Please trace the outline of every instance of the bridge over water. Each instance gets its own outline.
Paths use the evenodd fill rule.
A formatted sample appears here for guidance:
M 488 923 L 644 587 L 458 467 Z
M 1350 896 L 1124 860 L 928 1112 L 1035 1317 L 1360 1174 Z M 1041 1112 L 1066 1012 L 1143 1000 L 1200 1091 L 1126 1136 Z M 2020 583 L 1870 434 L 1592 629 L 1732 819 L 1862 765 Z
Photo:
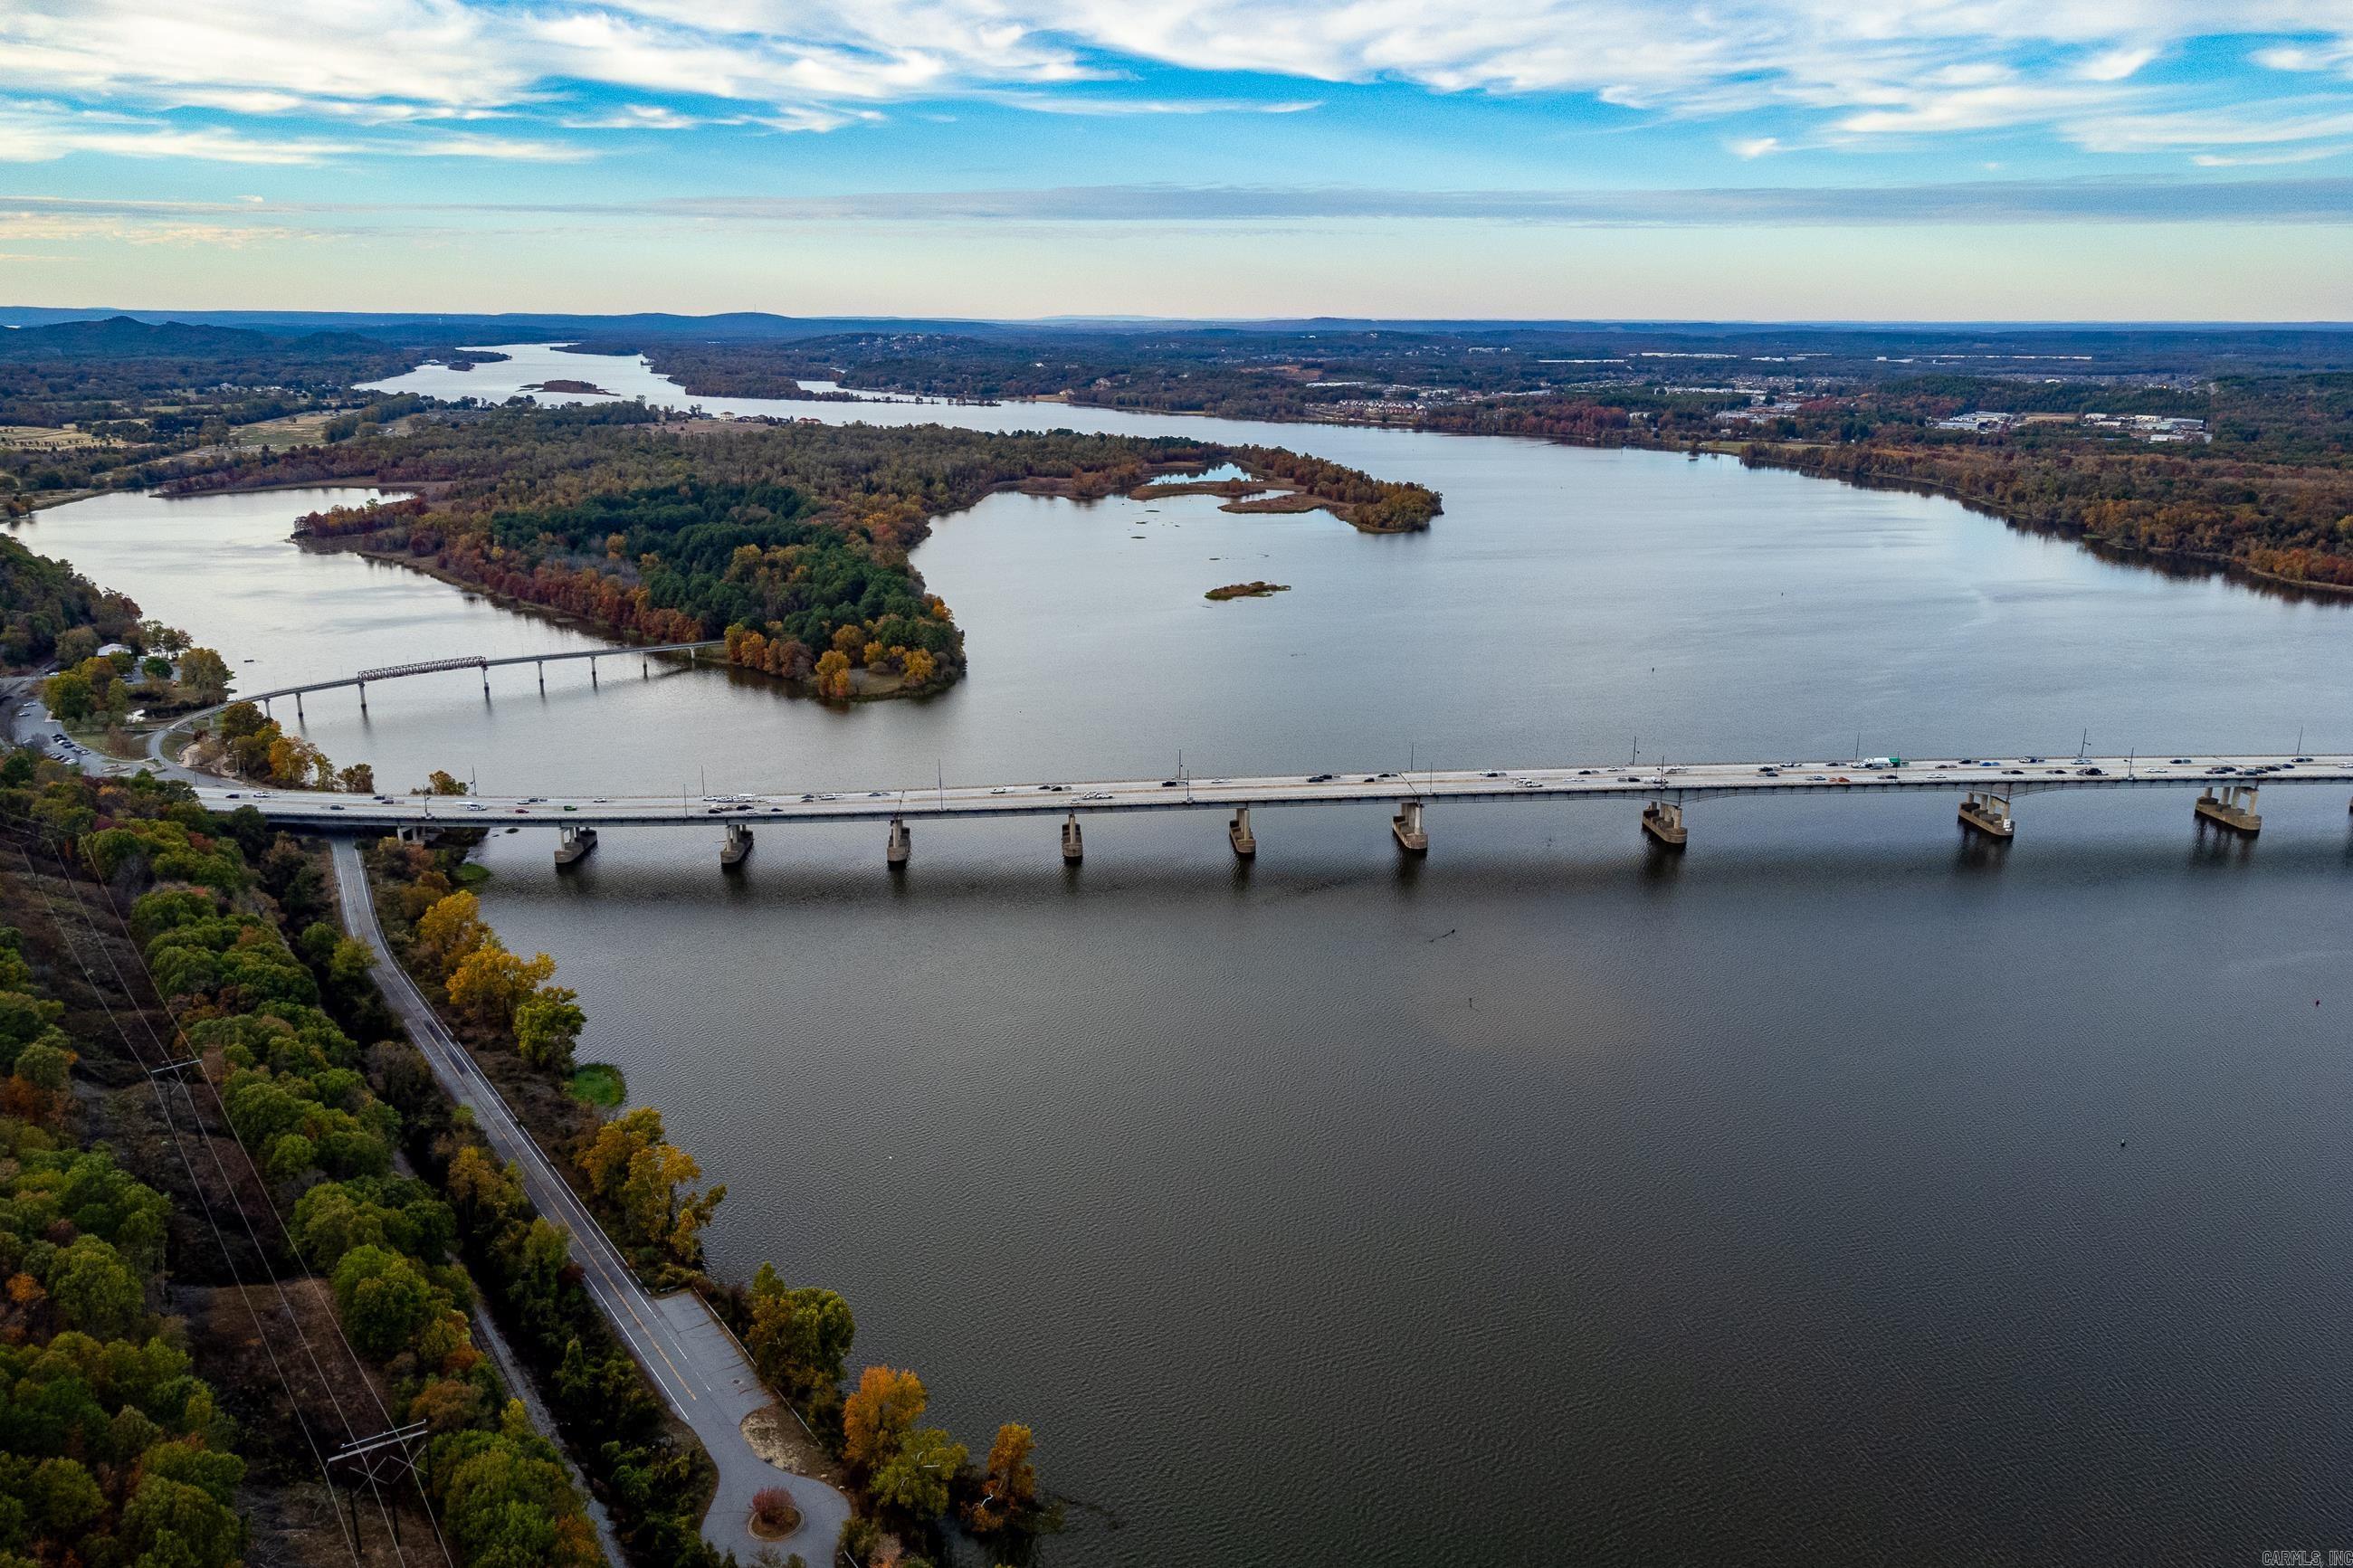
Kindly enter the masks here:
M 1461 806 L 1573 800 L 1639 805 L 1640 829 L 1664 849 L 1681 849 L 1689 839 L 1684 808 L 1693 802 L 1727 797 L 1938 793 L 1957 797 L 1957 817 L 1968 829 L 2004 842 L 2015 835 L 2014 805 L 2023 796 L 2062 790 L 2170 789 L 2191 796 L 2196 819 L 2218 830 L 2250 836 L 2260 832 L 2259 791 L 2298 786 L 2353 787 L 2353 754 L 2137 757 L 1971 758 L 1859 764 L 1820 762 L 1718 763 L 1660 768 L 1609 765 L 1362 773 L 918 786 L 704 796 L 364 796 L 206 785 L 198 793 L 216 810 L 251 805 L 274 822 L 316 830 L 406 832 L 448 827 L 545 826 L 562 834 L 559 864 L 576 860 L 593 848 L 599 827 L 701 826 L 723 830 L 723 861 L 733 866 L 750 850 L 754 828 L 851 822 L 885 824 L 885 861 L 906 864 L 917 822 L 1002 817 L 1060 817 L 1060 852 L 1073 864 L 1083 857 L 1082 817 L 1097 814 L 1183 811 L 1228 813 L 1227 837 L 1238 857 L 1255 856 L 1254 810 L 1390 804 L 1389 831 L 1402 853 L 1421 855 L 1430 845 L 1430 816 Z
M 692 662 L 702 651 L 725 647 L 723 638 L 639 647 L 623 646 L 491 658 L 476 654 L 364 669 L 352 676 L 237 694 L 227 701 L 186 713 L 149 737 L 149 755 L 161 761 L 168 738 L 237 702 L 253 702 L 269 712 L 275 700 L 292 699 L 299 721 L 304 716 L 301 700 L 305 695 L 343 689 L 356 689 L 362 711 L 365 711 L 367 684 L 464 669 L 479 671 L 486 698 L 490 693 L 490 669 L 528 664 L 537 666 L 540 689 L 544 690 L 546 664 L 587 660 L 593 683 L 596 683 L 596 660 L 635 657 L 645 660 L 655 655 L 686 654 Z
M 1238 857 L 1255 857 L 1254 809 L 1394 803 L 1389 829 L 1401 853 L 1426 853 L 1430 809 L 1527 801 L 1616 800 L 1640 803 L 1640 829 L 1663 849 L 1682 849 L 1689 841 L 1684 812 L 1690 802 L 1721 797 L 1936 792 L 1957 796 L 1960 824 L 1997 841 L 2014 837 L 2016 801 L 2040 792 L 2097 789 L 2195 789 L 2194 816 L 2218 829 L 2251 837 L 2260 832 L 2259 792 L 2265 787 L 2353 785 L 2353 754 L 2020 757 L 1715 763 L 1673 766 L 1614 764 L 1268 776 L 901 786 L 828 792 L 774 792 L 719 796 L 367 796 L 253 788 L 197 779 L 199 796 L 217 810 L 250 805 L 276 823 L 317 830 L 412 832 L 459 826 L 546 825 L 561 833 L 558 864 L 571 864 L 592 851 L 599 827 L 702 826 L 723 830 L 723 864 L 736 865 L 749 853 L 756 826 L 868 821 L 886 824 L 886 863 L 907 864 L 916 821 L 1059 816 L 1060 853 L 1069 863 L 1083 858 L 1083 816 L 1152 811 L 1228 811 L 1227 837 Z M 362 670 L 350 677 L 274 689 L 236 699 L 266 705 L 321 691 L 356 687 L 364 708 L 367 683 L 466 669 L 480 672 L 487 696 L 491 668 L 528 664 L 558 662 L 598 659 L 685 653 L 692 660 L 722 639 L 635 647 L 618 647 L 504 657 L 448 658 Z M 150 754 L 162 760 L 166 737 L 219 710 L 219 706 L 188 715 L 150 738 Z

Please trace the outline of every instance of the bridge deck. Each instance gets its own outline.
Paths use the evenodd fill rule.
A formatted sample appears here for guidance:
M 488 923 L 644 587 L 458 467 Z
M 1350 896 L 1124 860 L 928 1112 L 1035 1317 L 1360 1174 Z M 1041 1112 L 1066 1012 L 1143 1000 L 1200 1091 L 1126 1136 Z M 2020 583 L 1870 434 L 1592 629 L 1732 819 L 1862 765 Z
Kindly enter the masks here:
M 642 647 L 620 645 L 605 647 L 500 657 L 465 656 L 364 670 L 352 676 L 237 695 L 231 700 L 257 702 L 458 669 L 478 669 L 570 660 L 608 658 L 698 650 L 725 647 L 723 639 L 707 639 L 702 641 Z M 218 710 L 215 707 L 182 717 L 180 724 Z
M 1701 764 L 1658 771 L 1604 766 L 1369 774 L 1094 782 L 758 794 L 723 797 L 364 797 L 222 786 L 201 789 L 206 804 L 222 810 L 250 804 L 274 821 L 320 826 L 536 821 L 550 826 L 674 826 L 727 821 L 783 823 L 904 820 L 1378 804 L 1417 799 L 1428 805 L 1586 798 L 1687 801 L 1730 796 L 1989 791 L 2010 797 L 2060 790 L 2353 785 L 2353 756 L 2333 755 L 2295 760 L 2283 756 L 2199 757 L 2183 762 L 2099 757 L 2054 762 L 2004 759 L 1916 763 L 1881 771 L 1826 763 Z

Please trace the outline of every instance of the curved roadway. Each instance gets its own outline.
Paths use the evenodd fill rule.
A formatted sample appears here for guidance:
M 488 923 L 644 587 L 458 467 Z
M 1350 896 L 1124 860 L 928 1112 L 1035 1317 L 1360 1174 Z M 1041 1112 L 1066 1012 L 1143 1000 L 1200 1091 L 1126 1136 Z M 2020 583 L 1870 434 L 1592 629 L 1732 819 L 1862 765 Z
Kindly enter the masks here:
M 741 1429 L 745 1416 L 776 1402 L 759 1382 L 739 1342 L 691 1290 L 655 1298 L 638 1282 L 612 1243 L 462 1047 L 448 1033 L 406 971 L 385 955 L 374 968 L 384 994 L 450 1098 L 470 1110 L 497 1155 L 517 1166 L 530 1197 L 542 1214 L 568 1231 L 586 1287 L 675 1414 L 693 1430 L 717 1466 L 718 1485 L 702 1531 L 714 1547 L 748 1564 L 764 1546 L 818 1563 L 828 1562 L 850 1510 L 848 1499 L 829 1485 L 772 1467 L 751 1448 Z M 380 954 L 389 955 L 354 840 L 338 839 L 332 848 L 344 927 Z M 754 1495 L 771 1485 L 787 1488 L 803 1517 L 792 1536 L 772 1542 L 753 1537 L 747 1527 Z

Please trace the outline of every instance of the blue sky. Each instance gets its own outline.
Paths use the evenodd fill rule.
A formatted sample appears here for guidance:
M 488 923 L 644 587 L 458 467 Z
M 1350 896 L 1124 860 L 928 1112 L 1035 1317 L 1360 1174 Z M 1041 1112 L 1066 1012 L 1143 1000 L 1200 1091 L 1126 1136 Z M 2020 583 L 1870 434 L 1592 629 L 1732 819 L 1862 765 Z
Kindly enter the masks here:
M 1882 319 L 2346 319 L 2353 306 L 2353 0 L 0 0 L 0 303 L 179 308 L 776 310 L 792 313 L 1495 316 Z

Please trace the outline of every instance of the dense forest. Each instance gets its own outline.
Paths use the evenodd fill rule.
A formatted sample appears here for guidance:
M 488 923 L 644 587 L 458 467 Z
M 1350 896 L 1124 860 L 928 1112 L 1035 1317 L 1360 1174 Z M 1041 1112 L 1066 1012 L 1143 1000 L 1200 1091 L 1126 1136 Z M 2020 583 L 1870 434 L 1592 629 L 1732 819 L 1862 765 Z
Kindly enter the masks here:
M 600 1559 L 594 1531 L 558 1451 L 532 1424 L 473 1338 L 474 1289 L 458 1256 L 467 1233 L 444 1196 L 395 1167 L 396 1152 L 425 1125 L 411 1050 L 385 1037 L 363 947 L 323 922 L 331 900 L 314 857 L 247 811 L 227 818 L 205 811 L 185 786 L 140 777 L 100 781 L 16 751 L 0 766 L 0 810 L 13 842 L 0 856 L 0 897 L 11 918 L 41 925 L 39 942 L 0 933 L 0 1031 L 8 1037 L 0 1090 L 0 1263 L 9 1274 L 7 1347 L 0 1349 L 0 1550 L 49 1562 L 219 1568 L 254 1553 L 272 1562 L 343 1557 L 343 1500 L 326 1491 L 320 1449 L 396 1420 L 426 1423 L 419 1479 L 377 1495 L 348 1525 L 380 1542 L 387 1526 L 429 1537 L 428 1508 L 458 1563 L 593 1564 Z M 617 1411 L 636 1368 L 617 1355 L 591 1404 Z M 173 1058 L 188 1064 L 159 1090 L 148 1070 Z M 679 1561 L 675 1524 L 649 1561 Z M 114 1152 L 75 1154 L 102 1133 Z
M 315 515 L 303 523 L 311 540 L 394 554 L 511 598 L 577 616 L 615 634 L 658 643 L 730 636 L 737 662 L 806 682 L 827 697 L 917 691 L 948 685 L 964 670 L 963 634 L 908 560 L 934 517 L 969 506 L 1000 486 L 1025 486 L 1082 499 L 1124 493 L 1161 475 L 1235 462 L 1271 483 L 1312 491 L 1364 528 L 1423 527 L 1439 508 L 1435 494 L 1277 449 L 1059 432 L 1008 435 L 925 426 L 732 426 L 667 419 L 635 404 L 480 412 L 460 420 L 420 419 L 403 431 L 228 462 L 179 482 L 183 490 L 363 477 L 423 492 L 414 499 Z
M 61 634 L 73 627 L 87 626 L 95 634 L 90 647 L 132 638 L 141 619 L 138 605 L 123 595 L 100 589 L 62 562 L 37 554 L 13 538 L 0 537 L 0 668 L 19 669 L 37 667 L 50 659 Z
M 26 931 L 0 925 L 0 1271 L 8 1284 L 0 1306 L 0 1559 L 12 1563 L 173 1563 L 191 1568 L 224 1568 L 243 1554 L 247 1529 L 235 1508 L 248 1474 L 236 1427 L 160 1307 L 173 1258 L 172 1202 L 119 1163 L 81 1109 L 76 1079 L 85 1046 L 58 1026 L 66 1012 L 28 957 Z M 14 881 L 5 893 L 12 907 L 32 890 Z

